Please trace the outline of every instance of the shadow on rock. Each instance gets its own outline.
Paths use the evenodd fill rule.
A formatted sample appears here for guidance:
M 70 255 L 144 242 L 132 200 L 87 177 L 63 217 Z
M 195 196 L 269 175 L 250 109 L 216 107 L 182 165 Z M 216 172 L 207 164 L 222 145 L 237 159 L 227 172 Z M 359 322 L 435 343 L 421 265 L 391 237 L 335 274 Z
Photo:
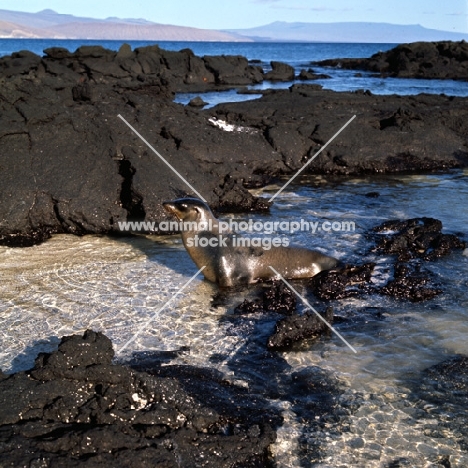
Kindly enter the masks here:
M 33 367 L 35 360 L 39 352 L 51 352 L 56 350 L 60 342 L 59 338 L 55 336 L 51 336 L 46 339 L 42 339 L 30 345 L 26 346 L 22 352 L 13 358 L 11 366 L 11 373 L 13 373 L 30 369 Z

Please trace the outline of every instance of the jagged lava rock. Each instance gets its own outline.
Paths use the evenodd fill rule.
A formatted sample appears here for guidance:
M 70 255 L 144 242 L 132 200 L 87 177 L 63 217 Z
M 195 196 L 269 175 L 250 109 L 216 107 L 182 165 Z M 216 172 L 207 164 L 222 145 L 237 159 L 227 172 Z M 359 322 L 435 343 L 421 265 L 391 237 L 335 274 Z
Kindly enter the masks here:
M 388 51 L 376 53 L 369 58 L 347 59 L 329 59 L 316 63 L 323 66 L 330 66 L 351 69 L 361 69 L 395 77 L 406 78 L 443 79 L 468 80 L 468 43 L 464 41 L 455 42 L 449 41 L 441 41 L 439 42 L 420 42 L 401 44 Z
M 133 51 L 125 45 L 117 53 L 97 46 L 83 46 L 73 53 L 61 48 L 47 49 L 44 58 L 24 51 L 0 59 L 0 223 L 0 242 L 9 245 L 32 245 L 55 233 L 120 233 L 119 222 L 130 220 L 162 221 L 168 218 L 161 206 L 162 201 L 194 193 L 116 116 L 121 115 L 143 135 L 184 178 L 200 191 L 214 209 L 245 211 L 268 209 L 268 204 L 250 194 L 247 188 L 262 186 L 274 177 L 295 172 L 304 165 L 353 114 L 357 120 L 309 166 L 309 172 L 338 175 L 444 169 L 467 166 L 468 99 L 442 96 L 372 96 L 369 92 L 336 93 L 311 85 L 294 85 L 289 90 L 269 91 L 262 98 L 248 102 L 224 104 L 208 110 L 199 110 L 173 103 L 174 90 L 210 88 L 236 82 L 255 82 L 262 78 L 259 68 L 241 57 L 197 57 L 188 49 L 179 52 L 165 51 L 157 46 L 140 47 Z M 233 132 L 212 124 L 214 117 L 235 127 Z
M 294 68 L 288 64 L 282 62 L 274 61 L 270 62 L 272 70 L 265 74 L 265 79 L 271 81 L 290 81 L 294 80 L 295 76 L 295 72 Z
M 442 170 L 457 167 L 466 167 L 468 163 L 467 139 L 468 131 L 468 98 L 464 98 L 430 95 L 406 96 L 379 96 L 364 92 L 335 92 L 321 89 L 318 85 L 295 84 L 288 90 L 272 90 L 255 101 L 221 104 L 209 110 L 216 113 L 217 117 L 234 125 L 241 125 L 258 129 L 274 150 L 282 155 L 283 162 L 291 172 L 299 170 L 354 114 L 355 119 L 330 146 L 323 151 L 306 170 L 310 173 L 344 175 Z
M 316 338 L 321 335 L 330 331 L 327 324 L 323 321 L 312 311 L 308 311 L 301 315 L 295 315 L 286 317 L 280 320 L 276 323 L 274 333 L 268 338 L 267 345 L 268 349 L 283 350 L 288 349 L 306 339 Z M 333 322 L 333 309 L 328 306 L 322 317 L 330 324 Z
M 268 312 L 274 312 L 282 314 L 291 315 L 295 312 L 297 302 L 296 295 L 280 280 L 275 280 L 269 287 L 262 291 L 261 297 L 252 301 L 246 300 L 234 308 L 236 313 L 247 314 L 245 313 Z
M 196 467 L 271 466 L 269 446 L 275 439 L 275 427 L 283 421 L 278 412 L 259 396 L 249 396 L 245 389 L 228 385 L 219 375 L 195 368 L 188 370 L 166 365 L 163 376 L 135 370 L 129 367 L 110 363 L 114 354 L 110 340 L 102 334 L 88 330 L 81 336 L 64 337 L 56 353 L 40 354 L 33 369 L 8 376 L 3 373 L 0 377 L 0 451 L 2 463 L 11 466 L 34 466 L 39 460 L 48 466 L 60 466 L 167 467 Z M 207 386 L 216 398 L 206 398 Z

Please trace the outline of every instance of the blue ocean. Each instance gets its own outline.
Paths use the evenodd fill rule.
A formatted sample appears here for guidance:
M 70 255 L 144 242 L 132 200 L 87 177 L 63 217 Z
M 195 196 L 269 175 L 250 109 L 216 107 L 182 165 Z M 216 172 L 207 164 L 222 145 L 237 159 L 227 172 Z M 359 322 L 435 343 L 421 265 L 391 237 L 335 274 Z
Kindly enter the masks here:
M 422 93 L 443 94 L 454 96 L 468 96 L 468 85 L 464 82 L 449 80 L 432 80 L 389 78 L 377 77 L 370 73 L 332 68 L 312 67 L 311 62 L 334 58 L 366 58 L 380 51 L 386 51 L 397 45 L 389 43 L 309 43 L 227 42 L 133 41 L 127 41 L 133 49 L 144 46 L 157 44 L 164 49 L 176 51 L 189 48 L 197 55 L 242 55 L 248 59 L 257 61 L 267 72 L 272 60 L 284 62 L 293 66 L 298 74 L 301 69 L 313 68 L 314 72 L 328 74 L 332 78 L 315 80 L 313 82 L 333 91 L 352 91 L 360 89 L 369 90 L 375 94 L 388 94 L 413 95 Z M 73 52 L 82 45 L 99 45 L 112 50 L 118 50 L 124 41 L 69 40 L 49 39 L 0 39 L 0 57 L 21 50 L 28 50 L 42 56 L 44 50 L 50 47 L 63 47 Z M 236 90 L 206 93 L 203 97 L 210 107 L 221 102 L 230 102 L 257 98 L 258 95 L 238 94 Z M 288 88 L 292 83 L 274 83 L 266 82 L 249 88 L 253 89 L 278 88 Z M 194 95 L 185 94 L 176 96 L 176 102 L 187 103 Z

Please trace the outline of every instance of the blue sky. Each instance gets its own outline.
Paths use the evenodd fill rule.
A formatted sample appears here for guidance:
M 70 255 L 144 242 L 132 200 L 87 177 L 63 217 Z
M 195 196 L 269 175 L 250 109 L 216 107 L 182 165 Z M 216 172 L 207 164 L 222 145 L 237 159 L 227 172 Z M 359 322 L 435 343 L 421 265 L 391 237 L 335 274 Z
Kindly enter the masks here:
M 155 22 L 211 29 L 245 28 L 263 25 L 275 21 L 333 22 L 352 21 L 387 22 L 397 24 L 419 24 L 428 28 L 468 33 L 468 0 L 362 0 L 358 1 L 346 0 L 164 0 L 160 1 L 122 0 L 0 0 L 0 9 L 34 12 L 49 8 L 61 13 L 100 18 L 114 16 L 124 18 L 144 18 Z

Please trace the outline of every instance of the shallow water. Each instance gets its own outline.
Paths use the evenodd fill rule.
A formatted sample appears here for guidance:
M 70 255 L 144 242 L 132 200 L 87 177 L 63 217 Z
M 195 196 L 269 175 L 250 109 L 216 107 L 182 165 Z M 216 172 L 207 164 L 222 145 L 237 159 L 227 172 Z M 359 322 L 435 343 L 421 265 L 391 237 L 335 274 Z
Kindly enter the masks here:
M 329 75 L 330 78 L 325 78 L 314 80 L 296 80 L 292 82 L 266 82 L 246 87 L 250 90 L 286 89 L 295 84 L 315 84 L 320 85 L 325 89 L 340 92 L 351 92 L 359 90 L 368 90 L 376 95 L 417 95 L 422 93 L 464 97 L 468 96 L 468 87 L 464 81 L 447 80 L 380 77 L 373 73 L 357 70 L 347 70 L 312 66 L 314 72 Z M 195 97 L 199 96 L 208 104 L 203 108 L 208 109 L 222 103 L 229 102 L 238 102 L 256 99 L 262 96 L 261 94 L 248 94 L 238 93 L 237 88 L 226 91 L 211 91 L 204 93 L 180 93 L 176 94 L 174 101 L 178 103 L 186 105 Z M 296 75 L 300 73 L 301 69 L 306 69 L 310 67 L 298 66 L 296 70 Z M 269 69 L 268 64 L 262 64 L 265 71 Z
M 233 307 L 254 290 L 229 294 L 214 304 L 213 297 L 219 289 L 199 276 L 167 306 L 162 308 L 197 271 L 177 237 L 135 238 L 122 239 L 94 236 L 78 237 L 59 235 L 39 246 L 21 249 L 0 247 L 2 269 L 0 273 L 0 368 L 9 372 L 29 368 L 38 352 L 55 350 L 60 336 L 82 332 L 88 328 L 105 332 L 111 339 L 117 352 L 129 343 L 118 358 L 125 360 L 135 350 L 183 350 L 171 363 L 214 367 L 224 373 L 227 380 L 273 396 L 272 382 L 314 365 L 326 369 L 338 379 L 342 387 L 341 402 L 359 400 L 359 409 L 345 420 L 346 430 L 342 430 L 343 421 L 319 428 L 302 417 L 300 405 L 291 406 L 293 395 L 286 399 L 272 397 L 272 402 L 283 409 L 285 424 L 280 428 L 274 450 L 279 467 L 311 466 L 326 467 L 350 466 L 385 467 L 398 457 L 409 463 L 395 466 L 438 466 L 436 461 L 445 456 L 454 468 L 468 466 L 468 458 L 449 431 L 440 439 L 425 434 L 425 426 L 438 422 L 435 417 L 421 418 L 416 411 L 414 399 L 408 398 L 422 370 L 456 353 L 468 354 L 468 257 L 459 252 L 426 265 L 443 286 L 444 294 L 419 305 L 378 296 L 331 301 L 337 316 L 354 318 L 334 326 L 356 350 L 356 355 L 336 336 L 326 337 L 299 351 L 262 355 L 264 339 L 271 332 L 278 317 L 258 314 L 242 317 L 233 315 Z M 444 232 L 465 233 L 468 220 L 468 172 L 457 171 L 447 174 L 411 175 L 332 179 L 305 175 L 298 184 L 289 186 L 276 200 L 269 215 L 251 215 L 256 220 L 355 221 L 355 232 L 278 232 L 297 244 L 320 250 L 352 263 L 377 260 L 377 281 L 387 281 L 391 259 L 368 254 L 370 244 L 364 232 L 387 219 L 432 216 L 443 221 Z M 255 193 L 269 197 L 279 188 L 278 184 Z M 322 312 L 326 304 L 309 297 L 313 306 Z M 320 460 L 313 454 L 317 443 L 322 447 Z M 365 197 L 368 192 L 379 192 L 378 198 Z

